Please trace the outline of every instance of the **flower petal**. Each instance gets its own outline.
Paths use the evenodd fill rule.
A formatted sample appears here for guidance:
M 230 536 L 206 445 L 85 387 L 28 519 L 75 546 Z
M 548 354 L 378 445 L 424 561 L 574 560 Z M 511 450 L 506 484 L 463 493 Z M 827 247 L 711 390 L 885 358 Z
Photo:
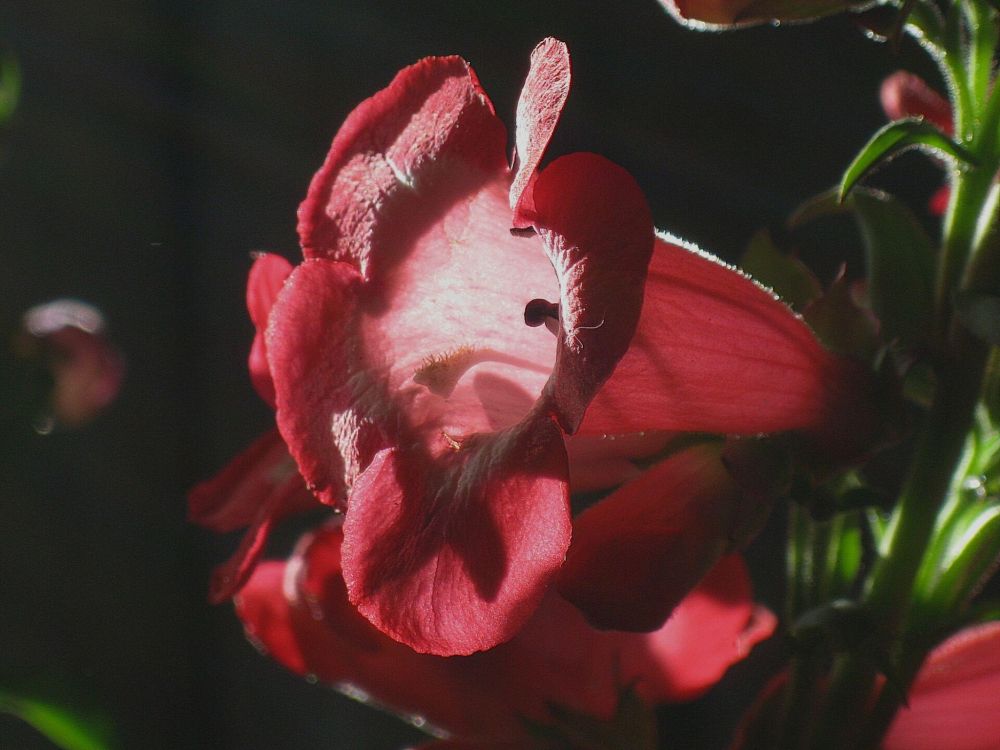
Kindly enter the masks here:
M 770 637 L 777 626 L 777 617 L 766 608 L 753 603 L 749 573 L 740 555 L 729 555 L 718 562 L 691 593 L 681 601 L 666 624 L 657 631 L 642 636 L 641 645 L 624 650 L 621 660 L 623 678 L 641 674 L 637 686 L 640 695 L 651 704 L 691 700 L 700 696 L 719 680 L 732 665 L 745 658 L 756 644 Z M 651 669 L 648 664 L 655 664 L 657 669 Z
M 208 593 L 210 601 L 218 603 L 232 596 L 247 581 L 264 549 L 268 537 L 275 523 L 287 516 L 316 506 L 316 500 L 306 488 L 278 432 L 274 430 L 262 436 L 214 477 L 196 486 L 189 494 L 188 520 L 222 533 L 248 527 L 238 548 L 230 558 L 214 570 Z
M 517 108 L 516 147 L 517 169 L 510 188 L 510 206 L 514 214 L 513 226 L 523 228 L 533 224 L 531 217 L 522 216 L 522 198 L 535 176 L 536 171 L 557 124 L 570 89 L 571 74 L 569 53 L 565 43 L 552 38 L 547 38 L 537 45 L 531 55 L 530 69 L 519 99 Z M 530 190 L 526 196 L 530 200 Z
M 560 593 L 581 609 L 594 627 L 634 631 L 658 630 L 676 606 L 730 547 L 746 521 L 742 516 L 753 511 L 752 503 L 745 502 L 721 461 L 719 445 L 700 445 L 685 450 L 663 460 L 575 518 L 573 540 L 558 582 Z
M 544 414 L 537 414 L 511 430 L 471 439 L 456 449 L 449 461 L 429 462 L 417 452 L 381 451 L 355 482 L 344 528 L 343 568 L 352 602 L 381 630 L 418 651 L 445 655 L 466 654 L 494 646 L 512 637 L 536 607 L 563 560 L 570 536 L 566 456 L 560 431 Z
M 745 656 L 750 647 L 774 630 L 775 617 L 752 603 L 747 571 L 738 557 L 726 558 L 679 608 L 674 618 L 658 632 L 643 635 L 594 631 L 574 607 L 550 590 L 539 609 L 512 641 L 491 650 L 464 657 L 440 657 L 417 653 L 377 631 L 348 604 L 340 569 L 341 529 L 336 521 L 302 540 L 289 564 L 262 563 L 235 601 L 249 637 L 260 648 L 297 673 L 312 676 L 406 716 L 418 716 L 461 739 L 512 743 L 512 747 L 528 747 L 522 719 L 545 723 L 552 705 L 600 719 L 610 719 L 622 690 L 631 685 L 648 704 L 691 698 L 713 684 L 729 665 Z
M 299 236 L 306 258 L 323 257 L 352 262 L 367 279 L 371 257 L 383 251 L 384 233 L 393 231 L 392 223 L 381 222 L 383 212 L 392 210 L 394 203 L 414 191 L 418 192 L 435 179 L 435 171 L 443 166 L 454 171 L 456 164 L 479 175 L 496 173 L 504 169 L 505 130 L 495 115 L 493 107 L 469 65 L 459 57 L 431 57 L 403 69 L 386 88 L 362 103 L 350 114 L 335 137 L 325 163 L 311 183 L 307 196 L 299 209 Z
M 557 159 L 538 175 L 532 194 L 534 225 L 544 240 L 545 247 L 560 283 L 560 343 L 550 387 L 560 424 L 570 434 L 576 430 L 586 408 L 630 346 L 643 304 L 643 289 L 654 237 L 650 211 L 640 187 L 625 170 L 597 154 L 575 153 Z
M 248 277 L 246 296 L 246 303 L 252 321 L 255 327 L 255 334 L 248 361 L 251 380 L 260 397 L 273 408 L 275 404 L 274 387 L 267 358 L 265 335 L 270 311 L 292 269 L 291 264 L 284 258 L 275 254 L 261 253 L 256 256 Z
M 653 429 L 738 434 L 751 434 L 799 429 L 819 432 L 843 429 L 848 413 L 857 422 L 867 394 L 858 387 L 864 383 L 857 364 L 826 351 L 805 323 L 767 290 L 712 256 L 659 239 L 650 264 L 641 319 L 634 340 L 611 377 L 592 402 L 581 427 L 581 434 L 624 433 Z
M 883 82 L 880 92 L 881 104 L 887 116 L 892 120 L 896 120 L 915 116 L 924 117 L 935 125 L 943 132 L 949 135 L 953 134 L 953 124 L 951 106 L 945 98 L 931 88 L 922 78 L 908 71 L 900 70 L 887 77 Z
M 946 747 L 950 750 L 992 750 L 1000 737 L 1000 622 L 991 622 L 964 629 L 935 649 L 918 674 L 909 694 L 909 706 L 898 713 L 882 745 L 884 750 L 935 750 Z
M 363 458 L 358 453 L 370 448 L 370 454 L 363 456 L 365 463 L 381 445 L 381 437 L 368 427 L 338 416 L 346 413 L 353 396 L 348 383 L 353 370 L 348 359 L 350 348 L 346 318 L 353 314 L 357 272 L 345 263 L 316 260 L 303 262 L 289 277 L 274 309 L 274 323 L 268 328 L 267 345 L 276 392 L 278 427 L 309 488 L 325 503 L 336 504 L 344 497 L 345 465 L 355 466 Z M 345 431 L 356 437 L 352 442 L 354 453 L 341 457 L 337 436 Z
M 308 509 L 316 504 L 298 473 L 278 430 L 271 430 L 256 440 L 213 478 L 200 483 L 191 490 L 188 496 L 188 520 L 220 533 L 227 533 L 252 524 L 260 507 L 267 505 L 273 496 L 287 496 L 289 512 Z

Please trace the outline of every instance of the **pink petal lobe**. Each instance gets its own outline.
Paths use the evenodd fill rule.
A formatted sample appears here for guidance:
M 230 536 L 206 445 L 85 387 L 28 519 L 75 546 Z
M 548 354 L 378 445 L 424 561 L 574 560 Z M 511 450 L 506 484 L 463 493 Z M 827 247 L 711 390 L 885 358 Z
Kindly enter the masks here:
M 522 198 L 533 178 L 555 129 L 569 93 L 571 77 L 569 52 L 564 43 L 552 38 L 547 38 L 537 45 L 531 55 L 531 66 L 517 105 L 516 149 L 517 169 L 510 188 L 510 206 L 514 213 L 513 226 L 523 228 L 532 224 L 531 217 L 522 216 Z
M 291 264 L 281 256 L 263 253 L 256 256 L 248 277 L 246 296 L 246 303 L 252 321 L 255 327 L 255 334 L 248 361 L 251 380 L 260 397 L 273 408 L 275 404 L 274 387 L 267 358 L 265 335 L 270 311 L 285 281 L 293 269 Z
M 232 596 L 244 584 L 259 560 L 273 526 L 284 517 L 316 506 L 316 501 L 308 491 L 277 431 L 271 431 L 260 438 L 215 477 L 196 486 L 189 495 L 189 520 L 222 533 L 248 527 L 238 548 L 228 560 L 213 571 L 209 592 L 209 600 L 216 604 Z
M 797 429 L 822 431 L 846 412 L 856 397 L 857 367 L 825 350 L 804 322 L 770 293 L 739 272 L 706 254 L 690 250 L 660 239 L 650 263 L 641 318 L 631 346 L 591 404 L 580 430 L 582 434 L 637 432 L 650 429 L 746 434 Z
M 950 104 L 944 97 L 934 90 L 920 77 L 908 71 L 900 70 L 887 77 L 883 82 L 880 93 L 882 107 L 888 117 L 893 120 L 916 116 L 926 118 L 946 134 L 953 135 L 953 122 Z
M 304 261 L 290 276 L 272 314 L 273 324 L 268 328 L 267 344 L 276 393 L 278 427 L 307 484 L 321 501 L 334 505 L 344 499 L 345 459 L 341 457 L 337 440 L 338 430 L 357 435 L 357 450 L 364 450 L 365 429 L 335 418 L 346 411 L 353 395 L 348 384 L 354 369 L 348 322 L 353 314 L 357 272 L 347 264 L 322 260 Z M 346 455 L 348 464 L 358 456 Z
M 340 569 L 341 529 L 336 522 L 304 538 L 288 566 L 264 562 L 235 601 L 249 638 L 288 668 L 301 675 L 311 675 L 348 692 L 361 691 L 375 703 L 406 716 L 420 716 L 432 726 L 469 738 L 510 740 L 521 736 L 519 721 L 490 678 L 489 662 L 478 661 L 484 656 L 445 658 L 420 654 L 380 633 L 350 605 Z
M 650 210 L 641 189 L 625 170 L 600 156 L 588 153 L 575 153 L 557 159 L 539 174 L 533 189 L 533 221 L 560 282 L 559 341 L 555 368 L 550 385 L 561 427 L 569 433 L 575 432 L 589 403 L 629 347 L 642 309 L 644 282 L 654 239 Z
M 772 635 L 777 625 L 777 617 L 767 609 L 753 603 L 750 576 L 740 555 L 729 555 L 721 559 L 690 594 L 681 601 L 668 621 L 657 631 L 641 636 L 641 641 L 624 651 L 621 660 L 623 676 L 638 675 L 638 693 L 651 704 L 692 700 L 700 696 L 719 680 L 732 665 L 745 658 L 754 646 Z
M 676 606 L 730 547 L 751 508 L 742 499 L 739 490 L 720 460 L 720 447 L 714 444 L 692 447 L 663 460 L 578 516 L 574 521 L 573 540 L 558 582 L 559 592 L 582 610 L 594 627 L 632 631 L 658 630 Z
M 724 559 L 678 609 L 669 624 L 655 633 L 641 635 L 593 630 L 574 607 L 550 590 L 533 616 L 511 641 L 491 650 L 462 657 L 440 657 L 418 653 L 378 632 L 349 605 L 339 563 L 342 533 L 336 521 L 303 539 L 289 564 L 262 563 L 234 602 L 251 640 L 285 666 L 302 675 L 311 675 L 343 689 L 364 691 L 376 703 L 405 715 L 417 715 L 454 735 L 455 740 L 529 748 L 522 720 L 551 721 L 550 706 L 556 705 L 605 720 L 613 714 L 620 691 L 631 684 L 648 703 L 691 698 L 715 682 L 728 667 L 774 629 L 774 616 L 752 605 L 748 576 L 738 557 Z
M 389 450 L 379 453 L 354 484 L 344 528 L 343 568 L 351 600 L 379 629 L 416 650 L 443 655 L 466 654 L 492 647 L 512 637 L 536 607 L 564 558 L 570 535 L 566 457 L 560 431 L 545 415 L 535 415 L 511 430 L 471 439 L 456 448 L 450 460 L 428 461 L 418 453 Z
M 946 747 L 950 750 L 992 750 L 1000 737 L 1000 621 L 967 627 L 935 649 L 919 672 L 909 694 L 909 708 L 903 708 L 897 715 L 882 745 L 884 750 L 935 750 Z
M 256 440 L 214 477 L 199 484 L 188 495 L 188 520 L 220 533 L 227 533 L 247 526 L 254 522 L 260 508 L 270 503 L 274 496 L 286 498 L 288 502 L 284 504 L 290 513 L 316 506 L 298 473 L 283 440 L 276 430 L 271 430 Z
M 504 171 L 505 131 L 471 68 L 459 57 L 431 57 L 403 69 L 386 88 L 359 105 L 348 117 L 336 135 L 325 163 L 311 183 L 306 199 L 299 208 L 299 237 L 307 258 L 322 257 L 350 262 L 367 278 L 371 256 L 384 251 L 384 233 L 393 229 L 383 219 L 383 212 L 392 212 L 395 204 L 437 180 L 437 171 L 462 169 L 470 180 Z

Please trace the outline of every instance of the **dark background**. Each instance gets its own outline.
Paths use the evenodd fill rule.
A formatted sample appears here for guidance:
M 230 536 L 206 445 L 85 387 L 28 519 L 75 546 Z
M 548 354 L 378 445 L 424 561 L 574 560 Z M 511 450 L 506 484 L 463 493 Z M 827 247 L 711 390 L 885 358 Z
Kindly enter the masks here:
M 918 58 L 908 43 L 899 55 L 866 39 L 846 16 L 807 26 L 713 35 L 683 31 L 651 0 L 599 2 L 353 2 L 290 0 L 82 0 L 0 1 L 0 45 L 19 56 L 24 96 L 14 117 L 0 135 L 0 329 L 7 331 L 32 304 L 63 296 L 83 298 L 101 307 L 129 364 L 122 396 L 105 415 L 80 431 L 41 437 L 28 429 L 0 466 L 0 685 L 57 691 L 80 710 L 102 712 L 113 722 L 121 748 L 396 748 L 419 735 L 320 686 L 309 686 L 260 656 L 246 643 L 230 607 L 204 603 L 209 570 L 232 550 L 236 538 L 219 539 L 185 523 L 185 491 L 217 470 L 269 424 L 270 415 L 250 387 L 244 363 L 252 334 L 242 295 L 251 250 L 266 249 L 296 258 L 295 210 L 338 125 L 355 104 L 387 83 L 398 69 L 425 55 L 459 53 L 471 62 L 509 128 L 532 46 L 548 34 L 568 42 L 573 59 L 574 87 L 549 154 L 592 149 L 629 168 L 647 193 L 659 226 L 733 259 L 756 228 L 776 224 L 801 200 L 830 186 L 853 154 L 883 120 L 876 93 L 883 75 Z M 747 696 L 723 686 L 705 703 L 664 711 L 664 733 L 674 748 L 719 748 Z M 762 597 L 774 605 L 781 586 L 766 578 L 781 568 L 773 534 L 756 547 Z M 14 720 L 0 715 L 0 749 L 50 747 Z

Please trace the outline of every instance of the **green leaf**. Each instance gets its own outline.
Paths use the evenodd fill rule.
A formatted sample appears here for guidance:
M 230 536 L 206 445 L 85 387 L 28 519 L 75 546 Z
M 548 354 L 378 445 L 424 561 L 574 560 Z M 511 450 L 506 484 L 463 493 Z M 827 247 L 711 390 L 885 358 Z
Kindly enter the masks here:
M 818 280 L 809 268 L 798 259 L 780 251 L 766 230 L 762 230 L 754 235 L 742 257 L 739 265 L 747 273 L 759 282 L 773 290 L 779 297 L 796 309 L 800 309 L 821 294 L 821 287 Z
M 21 86 L 21 73 L 19 64 L 16 57 L 8 54 L 0 58 L 0 122 L 4 121 L 10 117 L 17 105 L 20 96 Z
M 877 333 L 877 324 L 870 312 L 860 307 L 852 296 L 851 286 L 841 272 L 823 296 L 809 305 L 803 312 L 803 317 L 827 348 L 837 353 L 851 355 L 868 362 L 873 361 L 880 346 Z
M 866 248 L 869 294 L 873 310 L 882 325 L 883 340 L 897 338 L 905 345 L 916 345 L 923 341 L 931 327 L 931 317 L 933 309 L 935 249 L 929 237 L 908 207 L 886 194 L 857 190 L 850 198 Z
M 915 148 L 931 152 L 936 156 L 950 158 L 962 164 L 976 165 L 977 160 L 969 151 L 951 139 L 930 123 L 920 118 L 907 118 L 890 123 L 878 131 L 862 149 L 844 173 L 839 190 L 839 198 L 842 202 L 860 180 L 882 163 L 906 149 Z
M 8 692 L 0 691 L 0 711 L 14 715 L 32 726 L 56 745 L 65 750 L 107 750 L 112 747 L 110 738 L 111 732 L 104 721 L 43 700 L 16 695 Z
M 1000 296 L 988 293 L 975 291 L 965 291 L 957 294 L 955 300 L 955 308 L 958 316 L 963 325 L 975 336 L 988 344 L 995 346 L 1000 345 Z
M 807 224 L 819 219 L 846 213 L 850 210 L 840 199 L 839 189 L 835 187 L 808 199 L 797 207 L 787 220 L 786 225 L 791 230 L 798 229 Z

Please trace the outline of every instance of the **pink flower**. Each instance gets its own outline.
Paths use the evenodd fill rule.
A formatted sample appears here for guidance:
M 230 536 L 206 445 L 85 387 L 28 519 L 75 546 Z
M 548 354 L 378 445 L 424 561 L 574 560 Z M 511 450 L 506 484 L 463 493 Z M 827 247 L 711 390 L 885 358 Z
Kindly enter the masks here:
M 950 103 L 918 76 L 907 71 L 899 70 L 884 79 L 881 89 L 880 96 L 883 109 L 891 121 L 912 117 L 922 117 L 936 126 L 946 135 L 953 136 L 954 128 Z M 941 215 L 946 211 L 950 194 L 950 187 L 946 184 L 936 191 L 929 202 L 929 211 L 935 215 Z
M 883 750 L 994 750 L 1000 740 L 1000 622 L 991 622 L 966 628 L 950 638 L 934 650 L 918 674 L 909 694 L 907 707 L 900 710 L 883 742 Z
M 188 516 L 190 520 L 220 533 L 246 528 L 242 541 L 233 555 L 213 572 L 209 593 L 210 600 L 217 604 L 233 596 L 246 582 L 264 551 L 267 540 L 275 525 L 286 516 L 316 506 L 316 501 L 306 487 L 277 429 L 273 429 L 259 438 L 217 475 L 193 488 L 189 494 Z M 276 255 L 262 254 L 257 256 L 250 272 L 247 288 L 247 306 L 256 331 L 248 362 L 252 382 L 259 394 L 269 405 L 274 406 L 274 388 L 267 365 L 264 331 L 271 308 L 292 268 L 288 261 Z
M 380 633 L 350 605 L 341 571 L 342 529 L 336 521 L 303 539 L 288 562 L 263 562 L 235 601 L 250 640 L 293 672 L 334 684 L 349 695 L 360 696 L 409 717 L 418 717 L 459 740 L 510 743 L 511 747 L 526 747 L 525 720 L 549 723 L 553 706 L 603 719 L 612 717 L 621 691 L 631 685 L 646 704 L 693 699 L 714 684 L 731 664 L 743 658 L 756 643 L 772 634 L 775 616 L 752 603 L 746 569 L 738 556 L 725 557 L 679 607 L 667 625 L 650 634 L 607 633 L 590 628 L 577 610 L 551 591 L 515 638 L 490 651 L 462 657 L 440 657 L 417 653 Z
M 61 424 L 70 427 L 83 425 L 108 406 L 118 394 L 124 374 L 124 363 L 120 354 L 105 336 L 104 316 L 94 306 L 76 300 L 60 299 L 30 308 L 23 316 L 24 335 L 16 344 L 22 357 L 42 361 L 51 373 L 54 383 L 50 398 L 51 415 Z
M 570 491 L 642 480 L 636 459 L 657 453 L 675 430 L 750 434 L 796 429 L 827 447 L 866 430 L 867 375 L 823 349 L 807 327 L 768 292 L 713 258 L 654 235 L 648 207 L 635 181 L 619 167 L 592 153 L 571 153 L 537 170 L 569 90 L 569 58 L 564 44 L 549 38 L 536 48 L 517 110 L 515 169 L 507 166 L 505 132 L 470 66 L 458 57 L 428 58 L 400 72 L 388 87 L 363 103 L 346 119 L 298 214 L 305 260 L 289 277 L 269 317 L 266 342 L 281 434 L 309 487 L 327 504 L 346 502 L 342 566 L 349 599 L 379 630 L 417 650 L 443 655 L 473 653 L 513 638 L 540 606 L 563 563 L 570 543 Z M 684 539 L 693 547 L 704 541 L 689 570 L 677 571 L 686 591 L 727 548 L 735 529 L 721 520 Z M 657 468 L 658 488 L 680 487 L 700 497 L 692 482 L 669 477 L 693 471 L 687 458 Z M 717 514 L 739 526 L 751 513 L 725 484 Z M 648 492 L 628 483 L 605 503 L 650 504 Z M 696 461 L 703 476 L 722 470 L 718 455 Z M 663 555 L 649 539 L 649 554 L 684 565 L 686 555 Z M 677 542 L 679 529 L 660 523 L 664 545 Z M 662 574 L 657 572 L 652 588 L 662 594 Z M 587 565 L 578 565 L 575 575 L 587 579 Z M 663 605 L 660 622 L 677 600 Z

